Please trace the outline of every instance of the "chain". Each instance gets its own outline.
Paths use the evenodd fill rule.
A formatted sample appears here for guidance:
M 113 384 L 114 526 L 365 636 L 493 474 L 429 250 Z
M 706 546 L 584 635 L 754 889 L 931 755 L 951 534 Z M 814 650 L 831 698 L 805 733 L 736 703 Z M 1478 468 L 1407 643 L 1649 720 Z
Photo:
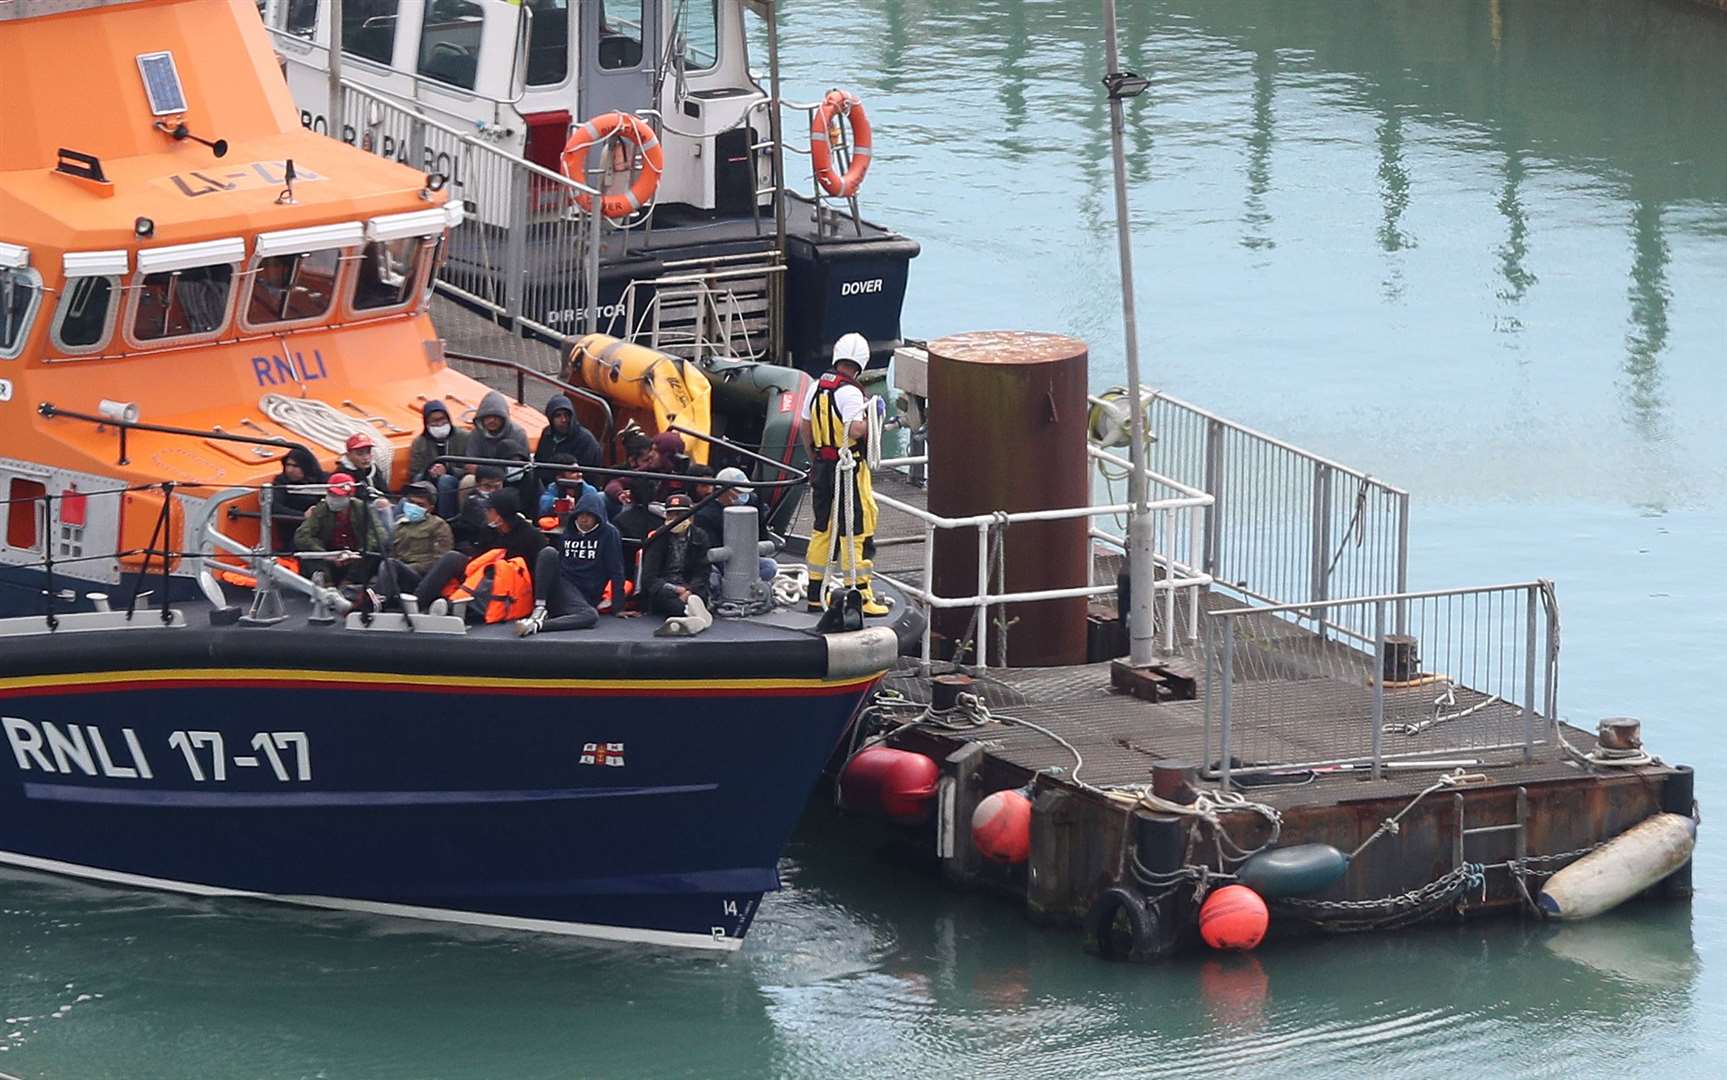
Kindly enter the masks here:
M 1352 932 L 1408 926 L 1428 918 L 1468 892 L 1477 889 L 1485 890 L 1485 865 L 1466 862 L 1427 885 L 1393 896 L 1367 900 L 1310 900 L 1291 898 L 1277 900 L 1276 906 L 1323 929 L 1336 932 Z

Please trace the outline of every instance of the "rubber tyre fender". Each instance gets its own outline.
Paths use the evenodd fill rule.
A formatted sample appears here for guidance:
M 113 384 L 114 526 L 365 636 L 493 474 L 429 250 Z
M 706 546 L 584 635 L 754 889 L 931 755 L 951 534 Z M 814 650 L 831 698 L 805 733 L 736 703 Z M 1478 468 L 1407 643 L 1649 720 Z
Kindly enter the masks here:
M 1087 948 L 1106 960 L 1124 960 L 1140 963 L 1152 962 L 1161 956 L 1158 915 L 1138 893 L 1126 887 L 1116 886 L 1107 889 L 1098 896 L 1089 909 L 1085 925 Z M 1118 917 L 1125 917 L 1130 933 L 1130 943 L 1124 951 L 1120 946 L 1115 929 Z

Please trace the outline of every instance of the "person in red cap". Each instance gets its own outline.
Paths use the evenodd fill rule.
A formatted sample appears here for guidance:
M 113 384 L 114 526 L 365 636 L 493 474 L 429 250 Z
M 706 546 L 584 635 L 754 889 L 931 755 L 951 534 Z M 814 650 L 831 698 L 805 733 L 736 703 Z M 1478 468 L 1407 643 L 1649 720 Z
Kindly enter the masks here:
M 375 442 L 372 436 L 362 433 L 355 433 L 347 439 L 344 454 L 336 460 L 332 473 L 347 473 L 359 487 L 363 487 L 365 496 L 373 499 L 386 498 L 390 495 L 389 476 L 375 460 Z
M 331 475 L 324 499 L 310 509 L 293 536 L 295 549 L 302 552 L 331 552 L 331 556 L 317 561 L 332 586 L 347 582 L 362 583 L 370 579 L 385 551 L 386 535 L 381 522 L 364 500 L 355 497 L 356 485 L 353 477 L 344 471 Z

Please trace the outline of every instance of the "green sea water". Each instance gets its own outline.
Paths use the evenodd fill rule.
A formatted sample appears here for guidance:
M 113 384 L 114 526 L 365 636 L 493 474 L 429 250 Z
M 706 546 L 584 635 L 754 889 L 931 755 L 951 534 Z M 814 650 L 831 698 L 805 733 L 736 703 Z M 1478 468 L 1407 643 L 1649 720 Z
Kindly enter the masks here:
M 1715 1076 L 1727 1074 L 1727 852 L 1710 817 L 1727 792 L 1722 680 L 1727 637 L 1727 19 L 1698 4 L 1653 0 L 1122 0 L 1125 62 L 1153 82 L 1131 111 L 1128 141 L 1146 381 L 1413 490 L 1412 584 L 1432 587 L 1554 577 L 1564 618 L 1561 711 L 1575 723 L 1636 714 L 1658 754 L 1696 766 L 1704 814 L 1693 904 L 1637 907 L 1567 928 L 1503 922 L 1277 946 L 1243 958 L 1188 958 L 1153 969 L 1088 958 L 1071 932 L 1036 928 L 1008 903 L 954 893 L 873 849 L 867 834 L 818 810 L 806 823 L 742 953 L 724 960 L 114 890 L 14 872 L 0 878 L 0 1073 L 53 1080 L 660 1077 Z M 838 84 L 860 92 L 878 132 L 864 212 L 922 241 L 905 318 L 911 336 L 1000 327 L 1058 330 L 1090 341 L 1094 385 L 1122 381 L 1122 350 L 1097 5 L 1066 0 L 789 0 L 782 6 L 788 97 L 805 101 Z

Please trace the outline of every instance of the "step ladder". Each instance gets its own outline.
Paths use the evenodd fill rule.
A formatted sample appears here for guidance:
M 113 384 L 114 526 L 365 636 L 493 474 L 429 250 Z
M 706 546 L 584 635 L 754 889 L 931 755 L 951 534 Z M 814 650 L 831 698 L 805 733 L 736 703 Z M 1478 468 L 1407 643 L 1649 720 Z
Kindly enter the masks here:
M 1470 837 L 1512 832 L 1514 836 L 1513 866 L 1522 866 L 1528 855 L 1527 827 L 1529 812 L 1527 789 L 1520 785 L 1516 791 L 1515 820 L 1509 823 L 1469 827 L 1466 822 L 1465 797 L 1460 791 L 1453 796 L 1456 819 L 1453 847 L 1454 867 L 1461 867 L 1466 862 L 1466 843 Z M 1533 908 L 1533 902 L 1520 875 L 1512 871 L 1512 876 L 1527 903 Z M 1460 914 L 1465 903 L 1461 898 L 1456 904 Z

